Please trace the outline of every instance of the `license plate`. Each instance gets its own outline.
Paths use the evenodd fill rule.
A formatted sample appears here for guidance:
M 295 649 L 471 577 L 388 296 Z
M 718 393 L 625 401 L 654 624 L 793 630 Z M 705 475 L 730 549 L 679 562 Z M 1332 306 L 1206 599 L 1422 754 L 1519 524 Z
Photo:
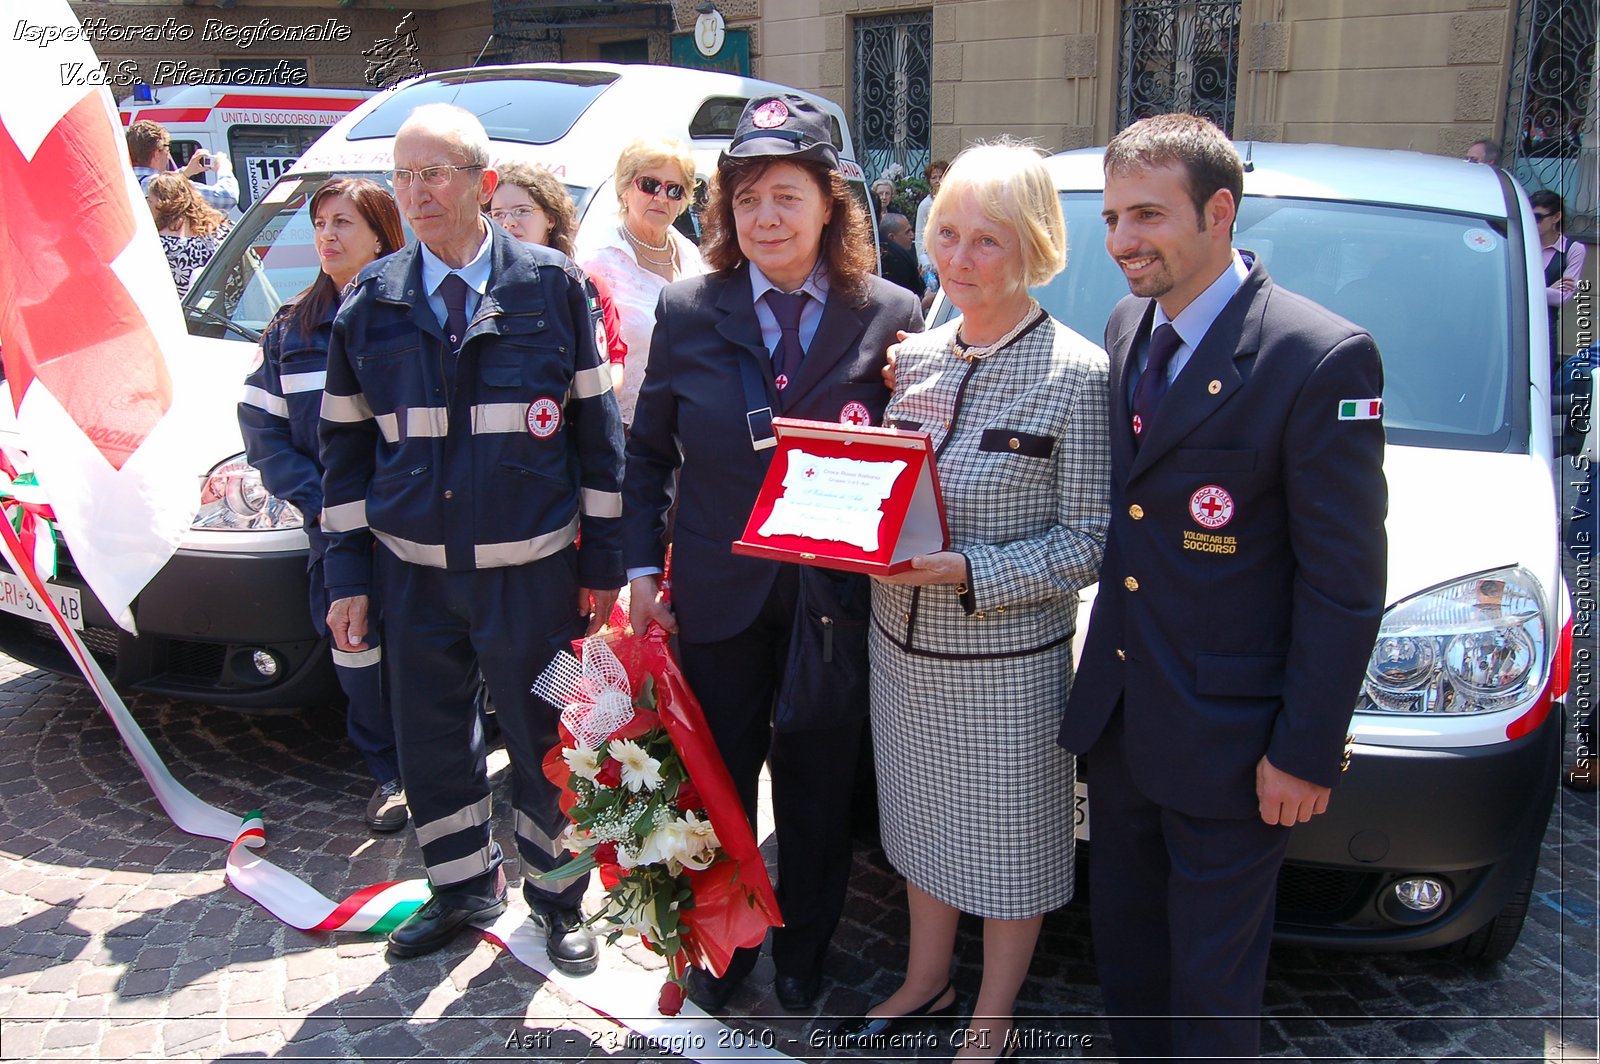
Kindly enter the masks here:
M 1087 784 L 1079 779 L 1075 784 L 1075 798 L 1074 807 L 1075 829 L 1076 838 L 1081 841 L 1088 841 L 1090 837 L 1089 806 Z
M 50 624 L 50 617 L 47 610 L 24 579 L 11 572 L 0 570 L 0 611 Z M 79 591 L 73 588 L 46 583 L 45 587 L 55 602 L 58 609 L 71 627 L 81 632 L 84 628 L 82 605 Z

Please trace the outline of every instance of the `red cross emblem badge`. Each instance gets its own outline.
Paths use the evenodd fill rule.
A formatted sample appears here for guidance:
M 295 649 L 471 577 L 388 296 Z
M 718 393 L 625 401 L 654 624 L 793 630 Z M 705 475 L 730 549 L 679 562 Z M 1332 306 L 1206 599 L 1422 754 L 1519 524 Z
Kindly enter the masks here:
M 761 105 L 752 112 L 751 121 L 756 128 L 763 129 L 770 129 L 782 126 L 789 119 L 789 112 L 785 104 L 780 99 L 771 99 Z
M 1139 436 L 1142 432 L 1143 425 L 1141 415 L 1134 414 L 1131 421 L 1132 429 L 1135 436 Z
M 779 374 L 775 379 L 775 387 L 780 392 L 784 390 L 789 382 L 786 374 Z
M 859 401 L 851 401 L 842 407 L 839 417 L 840 424 L 849 424 L 855 426 L 871 426 L 871 414 L 867 407 Z
M 535 437 L 543 439 L 551 436 L 559 429 L 561 421 L 561 408 L 552 398 L 540 398 L 529 405 L 526 415 L 527 430 Z
M 1234 514 L 1234 502 L 1230 493 L 1218 485 L 1205 485 L 1193 493 L 1189 502 L 1190 515 L 1198 524 L 1209 529 L 1221 528 L 1230 522 Z

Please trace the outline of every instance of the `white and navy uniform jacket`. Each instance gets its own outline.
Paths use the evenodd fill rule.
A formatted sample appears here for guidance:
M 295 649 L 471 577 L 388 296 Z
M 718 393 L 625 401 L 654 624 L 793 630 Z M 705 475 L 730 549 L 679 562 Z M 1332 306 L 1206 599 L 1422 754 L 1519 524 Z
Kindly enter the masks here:
M 528 564 L 572 545 L 583 529 L 578 576 L 582 587 L 615 588 L 623 583 L 619 539 L 621 461 L 616 402 L 590 327 L 587 300 L 577 269 L 560 252 L 524 244 L 490 226 L 491 284 L 480 297 L 455 358 L 423 291 L 421 249 L 415 243 L 363 270 L 332 328 L 320 433 L 325 468 L 323 527 L 329 538 L 328 583 L 334 598 L 366 593 L 371 583 L 370 536 L 404 562 L 456 572 Z

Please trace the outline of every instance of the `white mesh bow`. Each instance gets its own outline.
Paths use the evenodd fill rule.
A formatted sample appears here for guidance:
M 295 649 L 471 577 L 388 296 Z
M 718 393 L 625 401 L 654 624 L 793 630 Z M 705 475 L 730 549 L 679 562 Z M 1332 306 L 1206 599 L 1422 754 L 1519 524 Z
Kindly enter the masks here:
M 532 686 L 533 693 L 553 705 L 563 707 L 560 720 L 582 747 L 596 749 L 634 716 L 631 688 L 624 668 L 602 636 L 587 637 L 582 646 L 582 662 L 566 651 L 559 652 Z

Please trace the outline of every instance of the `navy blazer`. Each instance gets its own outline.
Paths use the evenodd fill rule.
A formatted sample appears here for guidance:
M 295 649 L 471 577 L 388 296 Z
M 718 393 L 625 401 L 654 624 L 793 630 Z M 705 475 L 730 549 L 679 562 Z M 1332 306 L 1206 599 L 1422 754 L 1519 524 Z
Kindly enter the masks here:
M 1175 380 L 1137 452 L 1128 401 L 1135 347 L 1149 335 L 1155 302 L 1128 296 L 1116 306 L 1107 325 L 1112 417 L 1111 521 L 1099 588 L 1076 679 L 1060 730 L 1060 744 L 1080 754 L 1092 747 L 1120 700 L 1124 705 L 1128 758 L 1136 784 L 1151 800 L 1197 817 L 1256 816 L 1255 766 L 1264 753 L 1278 769 L 1327 787 L 1338 779 L 1346 734 L 1383 611 L 1386 573 L 1384 438 L 1381 420 L 1340 420 L 1340 402 L 1382 396 L 1382 369 L 1372 336 L 1307 299 L 1275 286 L 1258 260 Z
M 739 359 L 754 360 L 774 415 L 837 422 L 854 402 L 866 407 L 874 425 L 879 425 L 890 394 L 880 375 L 897 330 L 917 333 L 923 328 L 920 303 L 909 291 L 870 275 L 864 303 L 853 305 L 835 289 L 831 292 L 801 368 L 779 398 L 755 309 L 748 266 L 669 284 L 661 293 L 646 372 L 628 445 L 624 491 L 624 562 L 628 569 L 663 566 L 667 543 L 667 516 L 677 479 L 673 530 L 672 601 L 684 640 L 709 643 L 732 637 L 753 623 L 783 563 L 732 554 L 731 545 L 743 533 L 774 451 L 753 449 Z

